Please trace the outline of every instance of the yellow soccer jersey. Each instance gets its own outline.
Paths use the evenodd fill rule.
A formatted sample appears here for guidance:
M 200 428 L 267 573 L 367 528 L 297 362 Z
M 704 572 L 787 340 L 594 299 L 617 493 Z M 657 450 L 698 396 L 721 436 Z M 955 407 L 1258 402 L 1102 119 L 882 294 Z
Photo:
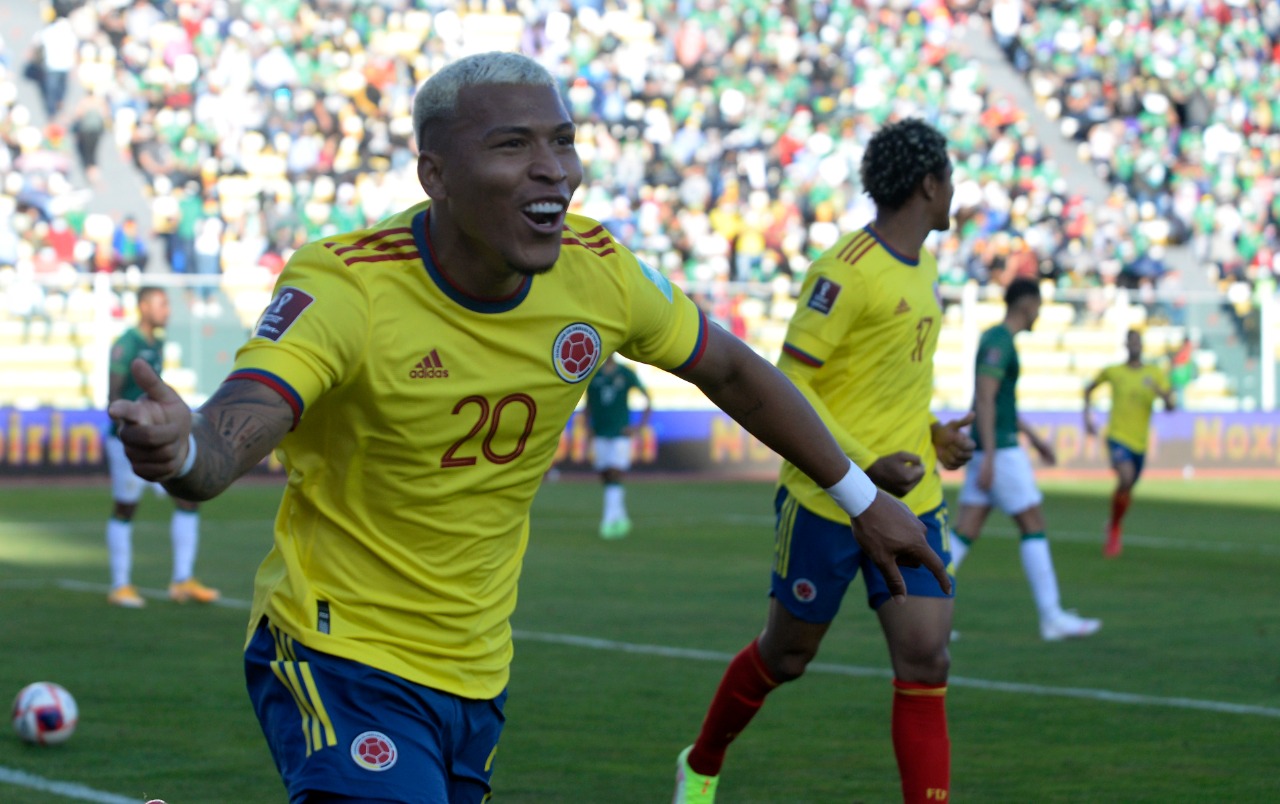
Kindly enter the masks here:
M 231 378 L 258 380 L 277 390 L 295 410 L 296 426 L 280 445 L 289 478 L 275 525 L 274 546 L 258 571 L 249 633 L 262 615 L 309 647 L 364 663 L 444 691 L 475 699 L 493 698 L 506 687 L 512 648 L 508 617 L 514 609 L 532 499 L 555 454 L 561 433 L 603 355 L 614 352 L 667 369 L 685 368 L 700 359 L 709 325 L 693 302 L 615 241 L 597 222 L 570 214 L 554 269 L 529 279 L 508 299 L 475 299 L 449 283 L 432 256 L 427 233 L 428 201 L 365 230 L 322 239 L 300 249 L 288 263 L 253 337 L 240 349 Z
M 1126 363 L 1109 366 L 1100 372 L 1094 383 L 1110 385 L 1112 402 L 1107 428 L 1107 437 L 1138 453 L 1145 453 L 1147 449 L 1151 414 L 1154 402 L 1171 389 L 1167 375 L 1155 365 L 1145 364 L 1135 368 Z
M 942 313 L 936 288 L 938 272 L 935 258 L 924 250 L 916 261 L 895 252 L 868 227 L 844 237 L 812 264 L 802 288 L 799 303 L 788 329 L 779 367 L 809 398 L 848 455 L 865 470 L 880 456 L 905 449 L 922 457 L 925 477 L 903 500 L 915 514 L 926 513 L 942 503 L 942 490 L 930 431 L 933 363 Z M 779 479 L 803 505 L 818 514 L 840 522 L 849 518 L 818 485 L 789 463 L 784 463 Z

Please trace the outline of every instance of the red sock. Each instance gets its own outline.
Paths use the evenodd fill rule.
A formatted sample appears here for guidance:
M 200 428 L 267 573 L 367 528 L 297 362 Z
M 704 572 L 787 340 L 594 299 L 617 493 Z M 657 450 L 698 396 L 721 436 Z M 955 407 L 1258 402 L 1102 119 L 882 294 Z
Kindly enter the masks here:
M 723 763 L 727 747 L 749 723 L 764 702 L 765 696 L 778 685 L 765 667 L 759 652 L 758 640 L 752 640 L 728 665 L 705 718 L 699 735 L 688 757 L 689 766 L 696 772 L 703 775 L 718 775 Z
M 1126 492 L 1116 491 L 1113 495 L 1111 521 L 1110 526 L 1113 531 L 1118 531 L 1131 500 L 1131 492 Z
M 950 745 L 947 729 L 945 706 L 946 685 L 933 685 L 905 682 L 895 679 L 893 683 L 895 690 L 892 718 L 892 737 L 902 783 L 904 804 L 936 803 L 946 801 L 949 795 Z

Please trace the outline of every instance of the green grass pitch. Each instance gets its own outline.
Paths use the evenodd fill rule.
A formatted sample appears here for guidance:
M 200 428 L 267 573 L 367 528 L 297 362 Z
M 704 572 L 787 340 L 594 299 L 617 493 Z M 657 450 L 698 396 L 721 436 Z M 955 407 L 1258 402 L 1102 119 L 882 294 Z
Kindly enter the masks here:
M 953 800 L 971 802 L 1280 801 L 1280 500 L 1274 481 L 1151 481 L 1137 490 L 1122 559 L 1105 561 L 1099 550 L 1109 491 L 1107 483 L 1045 483 L 1048 527 L 1066 606 L 1105 620 L 1102 632 L 1088 641 L 1041 643 L 1010 523 L 997 513 L 960 574 L 949 708 L 953 754 Z M 551 482 L 538 496 L 515 625 L 517 636 L 506 729 L 495 763 L 495 802 L 656 802 L 669 800 L 674 757 L 694 736 L 725 663 L 762 625 L 772 544 L 770 487 L 762 483 L 636 481 L 627 486 L 635 532 L 625 540 L 606 543 L 595 536 L 601 494 L 595 482 Z M 9 729 L 0 735 L 0 801 L 142 800 L 151 795 L 176 804 L 252 804 L 286 800 L 243 690 L 241 655 L 253 571 L 266 549 L 280 487 L 259 482 L 240 485 L 204 508 L 199 575 L 227 595 L 228 605 L 200 609 L 156 599 L 142 612 L 107 607 L 103 527 L 110 496 L 105 480 L 95 486 L 0 486 L 0 692 L 10 696 L 32 680 L 55 680 L 70 689 L 80 704 L 81 724 L 68 745 L 45 749 L 23 745 Z M 729 754 L 720 790 L 721 802 L 891 802 L 900 800 L 888 726 L 890 695 L 885 648 L 858 581 L 809 676 L 778 691 Z M 135 582 L 161 591 L 169 580 L 168 501 L 144 498 L 135 535 Z M 98 791 L 99 799 L 60 796 L 56 789 Z

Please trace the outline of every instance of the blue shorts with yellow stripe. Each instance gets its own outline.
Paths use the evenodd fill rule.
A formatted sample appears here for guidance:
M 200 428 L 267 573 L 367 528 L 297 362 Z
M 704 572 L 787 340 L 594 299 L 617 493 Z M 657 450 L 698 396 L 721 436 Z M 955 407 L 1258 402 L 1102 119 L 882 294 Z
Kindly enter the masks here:
M 1141 474 L 1145 463 L 1145 453 L 1137 452 L 1115 440 L 1109 438 L 1107 442 L 1111 462 L 1114 467 L 1122 463 L 1129 462 L 1134 465 L 1134 480 L 1136 481 Z
M 308 793 L 322 792 L 370 802 L 400 802 L 416 804 L 473 804 L 489 799 L 492 766 L 504 720 L 505 691 L 492 701 L 467 699 L 426 687 L 362 664 L 309 649 L 263 619 L 244 653 L 248 692 L 291 802 L 301 802 Z
M 868 605 L 875 609 L 891 597 L 883 575 L 857 543 L 848 522 L 836 522 L 816 514 L 803 507 L 784 487 L 779 489 L 775 502 L 777 517 L 775 536 L 775 558 L 772 575 L 771 594 L 794 616 L 807 622 L 826 623 L 834 619 L 849 585 L 861 569 L 866 584 Z M 950 548 L 946 508 L 944 504 L 918 517 L 926 526 L 928 543 L 947 567 L 950 563 Z M 909 595 L 948 598 L 954 595 L 954 577 L 952 595 L 945 594 L 929 569 L 900 567 Z

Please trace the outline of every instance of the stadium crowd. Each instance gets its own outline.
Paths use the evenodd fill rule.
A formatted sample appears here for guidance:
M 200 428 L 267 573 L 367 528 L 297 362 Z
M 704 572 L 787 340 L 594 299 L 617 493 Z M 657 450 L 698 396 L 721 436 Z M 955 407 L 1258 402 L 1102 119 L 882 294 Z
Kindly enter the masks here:
M 855 170 L 870 133 L 885 120 L 919 114 L 948 133 L 954 150 L 956 227 L 936 244 L 944 283 L 1006 283 L 1015 276 L 1041 276 L 1071 288 L 1160 279 L 1160 243 L 1193 228 L 1228 272 L 1252 276 L 1274 255 L 1277 202 L 1266 167 L 1276 155 L 1269 113 L 1241 112 L 1231 97 L 1253 98 L 1277 73 L 1256 36 L 1227 38 L 1244 58 L 1232 72 L 1225 57 L 1203 69 L 1224 87 L 1202 134 L 1172 124 L 1172 100 L 1162 116 L 1123 105 L 1126 95 L 1097 76 L 1115 69 L 1126 87 L 1147 87 L 1168 34 L 1136 10 L 1093 37 L 1062 33 L 1087 30 L 1098 8 L 1026 10 L 1017 4 L 1018 24 L 1010 41 L 1004 0 L 992 2 L 991 27 L 1048 103 L 1057 100 L 1094 157 L 1116 181 L 1113 195 L 1097 207 L 1069 189 L 1054 155 L 1036 140 L 1024 110 L 989 86 L 983 72 L 956 47 L 957 32 L 978 21 L 942 2 L 833 4 L 808 0 L 474 0 L 55 0 L 35 44 L 5 42 L 0 163 L 0 262 L 24 274 L 110 272 L 143 265 L 155 270 L 222 276 L 227 290 L 267 285 L 295 247 L 324 233 L 355 228 L 419 197 L 409 112 L 414 88 L 452 57 L 485 49 L 521 49 L 559 75 L 579 128 L 578 144 L 587 173 L 574 204 L 705 301 L 714 315 L 740 332 L 726 281 L 755 282 L 784 294 L 839 232 L 866 223 L 871 213 Z M 151 219 L 133 221 L 83 213 L 87 195 L 102 192 L 96 154 L 100 147 L 116 148 L 145 178 Z M 1268 23 L 1241 10 L 1201 16 L 1226 30 L 1261 31 Z M 1198 157 L 1196 136 L 1223 154 L 1225 140 L 1257 143 L 1220 167 Z M 44 108 L 26 109 L 17 103 L 16 81 L 39 86 Z M 1170 24 L 1195 32 L 1185 20 L 1204 3 L 1184 2 Z M 1174 170 L 1158 188 L 1146 179 L 1168 163 Z M 1189 218 L 1186 227 L 1164 225 L 1164 216 Z
M 1280 267 L 1280 104 L 1280 3 L 1275 0 L 1181 0 L 1028 4 L 1017 0 L 992 0 L 992 29 L 1013 64 L 1024 73 L 1044 106 L 1060 119 L 1065 133 L 1079 140 L 1082 156 L 1139 203 L 1143 219 L 1162 221 L 1170 241 L 1189 242 L 1243 321 L 1257 293 L 1273 294 Z M 1164 267 L 1159 260 L 1137 254 L 1135 276 L 1158 279 Z M 1141 239 L 1135 244 L 1140 253 L 1148 248 Z

